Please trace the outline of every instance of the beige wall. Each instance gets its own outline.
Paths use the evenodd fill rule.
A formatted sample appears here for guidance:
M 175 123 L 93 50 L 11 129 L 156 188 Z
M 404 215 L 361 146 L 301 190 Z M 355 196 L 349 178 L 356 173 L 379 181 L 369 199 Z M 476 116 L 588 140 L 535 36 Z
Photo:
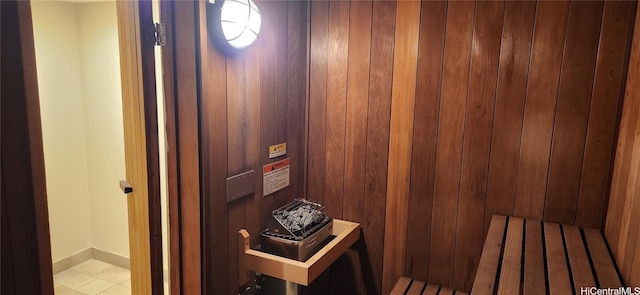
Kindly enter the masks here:
M 115 2 L 78 3 L 78 25 L 81 57 L 83 69 L 83 82 L 85 119 L 91 212 L 91 223 L 93 235 L 93 247 L 129 258 L 127 206 L 126 198 L 120 190 L 118 184 L 119 180 L 126 179 L 121 91 L 119 67 L 119 56 L 116 13 Z
M 126 197 L 119 191 L 118 181 L 125 178 L 123 131 L 116 14 L 114 2 L 73 3 L 52 1 L 34 1 L 32 4 L 36 53 L 40 91 L 52 246 L 52 258 L 54 262 L 90 247 L 95 248 L 129 258 Z
M 84 102 L 81 83 L 82 79 L 77 21 L 76 5 L 62 2 L 33 1 L 32 5 L 34 26 L 34 34 L 40 98 L 49 212 L 52 254 L 52 258 L 54 262 L 86 249 L 92 245 L 87 154 L 87 146 L 85 138 L 85 125 Z

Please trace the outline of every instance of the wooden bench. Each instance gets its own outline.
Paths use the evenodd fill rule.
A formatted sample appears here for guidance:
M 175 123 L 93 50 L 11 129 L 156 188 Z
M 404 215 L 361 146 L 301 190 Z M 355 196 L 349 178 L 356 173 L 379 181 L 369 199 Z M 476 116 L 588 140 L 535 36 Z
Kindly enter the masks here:
M 391 295 L 437 295 L 466 295 L 466 293 L 459 291 L 452 290 L 447 288 L 425 283 L 420 281 L 404 277 L 401 277 L 395 285 L 390 294 Z
M 581 287 L 616 288 L 624 286 L 624 282 L 617 268 L 601 232 L 594 229 L 583 229 L 572 226 L 494 215 L 491 221 L 471 293 L 474 295 L 497 294 L 515 294 L 581 294 Z

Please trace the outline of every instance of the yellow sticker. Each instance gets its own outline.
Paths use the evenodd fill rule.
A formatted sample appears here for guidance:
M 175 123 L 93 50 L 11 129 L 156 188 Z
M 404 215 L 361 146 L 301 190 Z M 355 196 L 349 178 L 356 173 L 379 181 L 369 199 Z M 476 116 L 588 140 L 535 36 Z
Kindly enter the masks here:
M 269 147 L 269 158 L 275 158 L 281 156 L 286 155 L 286 143 L 280 143 L 282 144 L 273 145 Z

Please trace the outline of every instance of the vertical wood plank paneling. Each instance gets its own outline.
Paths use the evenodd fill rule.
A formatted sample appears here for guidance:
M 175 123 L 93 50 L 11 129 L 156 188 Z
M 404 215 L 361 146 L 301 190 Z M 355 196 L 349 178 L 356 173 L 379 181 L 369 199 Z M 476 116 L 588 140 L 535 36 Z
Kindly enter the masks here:
M 640 51 L 640 22 L 636 21 L 634 29 L 631 52 L 628 71 L 622 115 L 619 127 L 619 131 L 610 196 L 608 207 L 605 229 L 605 234 L 616 259 L 619 264 L 625 259 L 624 253 L 620 253 L 627 247 L 620 241 L 628 234 L 623 230 L 625 206 L 629 206 L 629 197 L 633 197 L 633 187 L 628 185 L 634 180 L 632 175 L 636 173 L 636 169 L 633 165 L 633 156 L 636 148 L 635 144 L 635 140 L 637 132 L 636 125 L 640 119 L 638 115 L 640 106 L 637 80 L 640 75 Z M 636 20 L 640 12 L 636 11 Z
M 287 142 L 288 103 L 288 23 L 287 19 L 288 15 L 288 6 L 286 1 L 273 1 L 273 6 L 275 29 L 274 37 L 276 45 L 275 52 L 275 144 Z M 277 192 L 272 195 L 274 202 L 274 209 L 278 208 L 286 204 L 289 187 Z
M 329 1 L 311 1 L 310 72 L 310 90 L 309 107 L 310 111 L 309 122 L 309 141 L 308 145 L 309 153 L 308 163 L 307 196 L 310 200 L 316 201 L 320 203 L 324 203 L 325 151 L 325 139 L 327 96 L 328 46 L 328 19 Z
M 367 130 L 367 112 L 363 111 L 368 109 L 368 94 L 370 58 L 372 5 L 372 1 L 355 1 L 350 3 L 349 27 L 347 79 L 347 87 L 345 127 L 344 178 L 343 208 L 342 217 L 346 220 L 362 223 L 364 214 L 365 174 L 366 156 Z M 365 294 L 361 259 L 358 254 L 365 254 L 359 246 L 354 247 L 359 253 L 348 250 L 347 254 L 353 266 L 353 279 L 358 294 Z
M 625 257 L 623 252 L 627 246 L 621 240 L 627 237 L 627 233 L 623 228 L 625 207 L 629 206 L 631 200 L 630 195 L 633 196 L 633 187 L 628 186 L 632 181 L 636 181 L 632 177 L 635 172 L 635 168 L 632 164 L 634 151 L 635 124 L 638 120 L 638 109 L 640 102 L 625 97 L 625 102 L 620 127 L 620 131 L 617 150 L 615 160 L 614 172 L 611 187 L 611 195 L 607 215 L 605 233 L 610 244 L 611 249 L 615 256 L 617 261 L 622 261 Z
M 260 99 L 261 91 L 261 47 L 257 45 L 247 49 L 245 57 L 243 61 L 243 66 L 245 73 L 243 80 L 245 91 L 244 105 L 245 113 L 243 123 L 245 130 L 246 136 L 243 140 L 246 153 L 244 157 L 244 166 L 242 171 L 261 171 L 260 148 L 261 137 L 260 136 L 261 129 L 260 125 L 261 121 L 261 103 Z M 254 185 L 255 193 L 245 198 L 245 228 L 251 233 L 256 233 L 251 236 L 251 245 L 258 245 L 260 238 L 258 233 L 263 230 L 260 220 L 262 193 L 262 180 L 259 176 L 255 178 Z
M 640 242 L 640 217 L 638 213 L 640 210 L 640 178 L 640 163 L 636 162 L 635 161 L 637 169 L 635 186 L 628 188 L 634 191 L 627 194 L 627 198 L 632 198 L 633 200 L 630 207 L 626 208 L 622 216 L 624 226 L 625 218 L 626 216 L 629 221 L 627 243 L 625 254 L 625 258 L 622 264 L 621 272 L 627 282 L 634 282 L 636 283 L 640 281 L 640 275 L 637 264 L 639 260 L 638 256 L 640 256 L 640 245 L 636 244 Z M 640 154 L 640 131 L 640 120 L 638 120 L 638 125 L 636 125 L 636 145 L 635 152 Z M 636 90 L 636 98 L 640 98 L 640 93 Z M 635 85 L 638 86 L 637 79 Z M 620 239 L 621 242 L 625 240 Z
M 328 215 L 337 218 L 342 218 L 344 179 L 345 117 L 346 111 L 347 77 L 349 24 L 349 2 L 330 2 L 329 7 L 329 27 L 328 32 L 329 36 L 328 53 L 332 60 L 328 67 L 327 88 L 327 102 L 326 119 L 325 176 L 324 199 Z
M 371 41 L 371 30 L 372 2 L 368 1 L 351 2 L 349 33 L 349 49 L 347 77 L 348 81 L 346 111 L 345 154 L 345 160 L 343 218 L 357 222 L 362 222 L 364 213 L 364 186 L 366 154 L 361 151 L 366 150 L 367 120 L 367 113 L 362 110 L 368 110 L 370 53 Z
M 247 118 L 247 98 L 245 84 L 245 73 L 243 60 L 238 57 L 227 57 L 226 63 L 227 65 L 227 83 L 226 87 L 227 113 L 227 146 L 228 150 L 227 159 L 227 177 L 242 173 L 246 168 L 248 152 L 246 147 L 248 131 L 244 123 Z M 229 292 L 234 292 L 238 287 L 238 276 L 234 275 L 238 273 L 238 255 L 235 255 L 234 249 L 238 249 L 238 243 L 237 234 L 240 229 L 244 228 L 245 224 L 245 211 L 244 200 L 237 200 L 227 204 L 228 212 L 229 278 L 228 282 L 229 286 Z
M 237 55 L 226 57 L 219 53 L 207 31 L 207 1 L 200 1 L 199 12 L 183 13 L 175 21 L 183 26 L 193 19 L 193 13 L 198 15 L 199 37 L 189 42 L 199 42 L 199 65 L 193 67 L 194 72 L 198 70 L 201 105 L 199 116 L 192 114 L 183 118 L 200 122 L 202 142 L 202 174 L 205 236 L 203 265 L 205 294 L 235 294 L 238 289 L 237 231 L 246 227 L 252 234 L 252 245 L 257 245 L 259 238 L 259 231 L 265 228 L 272 211 L 287 202 L 287 196 L 293 198 L 302 193 L 304 185 L 304 121 L 306 66 L 306 30 L 300 24 L 306 22 L 306 5 L 296 2 L 258 2 L 263 14 L 263 27 L 258 42 Z M 226 204 L 226 177 L 252 169 L 260 173 L 262 165 L 278 160 L 268 158 L 268 146 L 288 141 L 289 155 L 292 159 L 291 187 L 266 197 L 262 197 L 262 177 L 256 177 L 256 194 Z M 198 135 L 199 128 L 186 124 L 180 127 L 179 134 Z M 184 290 L 192 290 L 185 293 L 201 293 L 185 281 Z M 179 154 L 186 159 L 193 155 L 197 158 L 197 153 L 187 154 L 187 149 Z M 184 138 L 188 143 L 195 142 L 197 152 L 197 142 L 192 138 Z M 180 77 L 190 78 L 189 73 L 181 73 Z M 188 210 L 187 215 L 197 216 Z M 185 45 L 179 42 L 178 48 Z M 183 93 L 188 94 L 187 88 Z
M 205 233 L 215 230 L 222 233 L 222 245 L 218 248 L 207 248 L 201 249 L 201 206 L 201 193 L 204 197 L 209 192 L 219 189 L 224 190 L 220 181 L 203 182 L 203 187 L 201 192 L 199 177 L 201 173 L 203 178 L 207 177 L 205 171 L 216 158 L 199 157 L 199 142 L 202 142 L 202 149 L 209 147 L 214 150 L 218 147 L 210 145 L 210 137 L 199 138 L 198 125 L 202 123 L 197 120 L 200 107 L 198 100 L 198 88 L 209 97 L 216 96 L 215 88 L 216 84 L 209 84 L 205 87 L 198 85 L 196 79 L 192 78 L 197 74 L 197 57 L 196 53 L 200 47 L 201 57 L 212 48 L 196 43 L 198 31 L 194 28 L 205 26 L 205 14 L 202 6 L 188 2 L 175 3 L 175 32 L 181 32 L 175 34 L 176 50 L 175 54 L 179 61 L 176 71 L 176 93 L 178 124 L 179 176 L 180 188 L 181 234 L 191 238 L 181 240 L 182 261 L 183 273 L 182 292 L 198 294 L 202 292 L 201 269 L 201 262 L 202 256 L 209 258 L 205 263 L 219 263 L 223 267 L 227 266 L 226 249 L 226 221 L 215 224 L 209 223 L 213 227 L 204 227 Z M 205 197 L 202 219 L 207 220 L 217 213 L 218 207 L 214 200 Z M 211 287 L 215 288 L 219 287 L 226 288 L 226 276 L 222 274 L 218 277 L 214 277 L 210 280 L 205 280 L 207 289 Z M 217 108 L 217 101 L 212 100 L 202 104 L 202 109 Z M 199 15 L 198 22 L 182 22 L 183 19 L 193 19 L 194 15 Z M 217 61 L 217 55 L 212 55 L 212 60 L 200 59 L 201 62 Z M 210 73 L 201 73 L 203 78 L 211 78 Z M 209 124 L 202 124 L 204 130 L 210 130 Z M 224 121 L 226 113 L 219 117 L 213 117 Z M 223 148 L 226 154 L 226 143 Z M 224 213 L 226 217 L 226 210 L 223 206 Z M 227 166 L 225 158 L 223 165 Z M 222 172 L 226 173 L 226 166 Z
M 368 294 L 380 294 L 383 270 L 383 247 L 384 239 L 387 172 L 389 139 L 389 129 L 391 110 L 391 97 L 394 44 L 394 34 L 396 10 L 396 3 L 392 1 L 374 1 L 372 9 L 372 22 L 371 43 L 376 45 L 371 47 L 368 108 L 367 113 L 367 136 L 365 178 L 365 183 L 363 233 L 361 237 L 364 241 L 367 251 L 373 284 L 366 284 Z
M 635 248 L 634 252 L 633 259 L 631 259 L 631 269 L 629 279 L 626 280 L 628 286 L 640 286 L 640 234 L 637 234 L 636 237 Z
M 578 196 L 586 131 L 594 76 L 595 64 L 601 22 L 603 2 L 574 2 L 570 3 L 561 74 L 550 158 L 544 213 L 544 219 L 548 221 L 569 224 L 574 222 Z
M 420 33 L 416 93 L 415 115 L 412 154 L 411 177 L 411 184 L 409 198 L 409 216 L 420 216 L 420 222 L 409 222 L 407 231 L 412 237 L 412 242 L 406 245 L 406 272 L 411 278 L 427 281 L 429 265 L 429 250 L 431 239 L 431 219 L 434 189 L 436 146 L 436 139 L 438 135 L 438 114 L 441 94 L 442 68 L 447 7 L 447 2 L 430 2 L 422 3 L 422 11 Z
M 460 190 L 454 259 L 454 273 L 453 288 L 457 290 L 467 290 L 471 288 L 482 250 L 483 225 L 485 214 L 485 203 L 492 128 L 498 70 L 501 36 L 505 3 L 500 1 L 492 2 L 477 2 L 476 15 L 474 28 L 471 55 L 469 88 L 463 145 L 462 167 L 460 179 Z
M 300 114 L 304 114 L 305 86 L 305 81 L 303 77 L 306 70 L 300 61 L 302 56 L 306 53 L 300 44 L 300 31 L 305 29 L 302 25 L 301 7 L 300 3 L 287 1 L 287 36 L 287 50 L 288 92 L 286 99 L 287 107 L 286 135 L 287 139 L 287 153 L 291 159 L 290 174 L 291 179 L 287 194 L 287 201 L 289 202 L 302 197 L 302 190 L 303 183 L 299 183 L 298 176 L 302 174 L 304 167 L 302 157 L 304 150 L 301 145 L 301 140 L 304 136 L 304 129 L 299 127 L 304 125 L 304 120 L 300 120 Z
M 298 97 L 299 100 L 297 112 L 298 122 L 296 130 L 297 136 L 296 144 L 298 147 L 298 155 L 297 160 L 299 168 L 293 181 L 297 183 L 299 188 L 296 198 L 306 198 L 307 196 L 308 152 L 308 130 L 309 126 L 308 113 L 309 77 L 310 66 L 309 61 L 309 53 L 310 33 L 309 29 L 310 23 L 310 14 L 309 16 L 310 3 L 306 1 L 300 1 L 294 5 L 299 12 L 297 20 L 290 18 L 288 20 L 289 26 L 295 27 L 296 37 L 297 42 L 292 43 L 294 50 L 292 50 L 295 54 L 292 60 L 295 64 L 291 66 L 297 73 L 297 78 L 295 83 L 299 84 Z
M 440 270 L 429 272 L 428 281 L 433 284 L 448 286 L 452 286 L 455 241 L 456 231 L 456 226 L 462 154 L 462 146 L 468 88 L 472 33 L 475 14 L 475 4 L 471 2 L 450 2 L 448 6 L 445 43 L 444 64 L 442 87 L 442 95 L 440 107 L 436 161 L 435 189 L 432 222 L 432 234 L 429 263 L 429 268 Z
M 395 43 L 392 90 L 388 171 L 386 209 L 385 240 L 383 267 L 384 272 L 383 277 L 382 290 L 383 294 L 387 294 L 400 276 L 404 273 L 404 259 L 407 228 L 407 204 L 410 180 L 411 148 L 413 126 L 418 46 L 420 19 L 420 2 L 397 2 L 397 8 L 395 34 Z
M 515 190 L 521 138 L 523 117 L 530 58 L 534 16 L 536 3 L 532 1 L 506 1 L 505 6 L 498 79 L 490 157 L 484 228 L 485 235 L 488 230 L 491 218 L 494 213 L 505 215 L 512 215 L 515 201 Z
M 541 219 L 543 215 L 544 202 L 552 134 L 563 48 L 568 8 L 568 2 L 538 2 L 537 5 L 529 76 L 521 143 L 520 159 L 518 169 L 514 215 L 527 218 Z
M 618 112 L 621 104 L 621 99 L 617 99 L 623 91 L 626 59 L 628 55 L 628 47 L 635 3 L 631 2 L 605 1 L 602 19 L 602 23 L 590 109 L 581 177 L 580 188 L 575 224 L 580 227 L 600 228 L 603 223 L 608 193 L 609 176 L 612 170 L 613 153 L 615 145 L 616 129 Z
M 640 226 L 640 194 L 640 118 L 639 115 L 634 126 L 633 146 L 631 154 L 631 158 L 629 176 L 627 183 L 627 191 L 625 197 L 621 220 L 619 240 L 617 249 L 615 253 L 621 271 L 626 282 L 630 279 L 631 269 L 634 254 L 636 237 Z M 636 79 L 640 78 L 640 71 L 633 69 L 637 64 L 634 65 L 632 60 L 632 67 L 628 77 L 628 86 L 625 95 L 628 99 L 640 99 L 640 89 L 633 89 L 638 85 L 637 81 L 629 80 L 630 79 Z M 640 108 L 633 110 L 637 113 L 640 112 Z
M 606 204 L 606 190 L 609 174 L 605 165 L 611 156 L 616 123 L 616 109 L 621 97 L 619 91 L 625 69 L 628 37 L 623 31 L 630 26 L 631 19 L 615 12 L 614 7 L 635 7 L 635 3 L 571 3 L 571 13 L 567 2 L 513 2 L 499 3 L 421 2 L 416 43 L 403 40 L 407 33 L 400 25 L 409 21 L 400 19 L 401 11 L 391 11 L 397 3 L 384 2 L 372 4 L 371 39 L 355 43 L 357 26 L 361 23 L 364 3 L 353 2 L 311 3 L 311 31 L 309 133 L 309 174 L 321 174 L 325 179 L 308 177 L 309 195 L 321 194 L 333 217 L 347 217 L 361 210 L 363 231 L 359 265 L 352 266 L 356 272 L 362 272 L 366 293 L 386 293 L 400 274 L 468 291 L 467 280 L 473 273 L 490 215 L 494 213 L 527 217 L 561 216 L 571 224 L 599 209 L 588 204 Z M 392 70 L 407 61 L 406 45 L 417 45 L 419 50 L 414 67 L 415 78 L 413 124 L 407 164 L 398 163 L 395 153 L 402 138 L 395 135 L 387 98 L 407 89 L 403 83 L 412 83 Z M 358 51 L 370 45 L 369 96 L 367 108 L 353 102 L 354 93 L 364 93 L 359 84 L 364 79 L 352 77 L 361 73 Z M 365 125 L 366 155 L 358 151 L 363 139 L 353 135 Z M 574 197 L 546 202 L 546 194 L 561 195 L 568 190 Z M 398 167 L 410 170 L 399 183 Z M 549 168 L 554 175 L 566 174 L 570 180 L 549 175 Z M 598 227 L 601 211 L 591 222 Z M 362 170 L 363 158 L 365 177 L 352 172 Z M 326 49 L 313 45 L 326 43 Z M 404 36 L 396 39 L 393 31 Z M 364 194 L 355 189 L 363 186 Z
M 259 154 L 260 156 L 260 164 L 256 172 L 258 176 L 257 179 L 261 179 L 262 167 L 267 164 L 273 162 L 269 157 L 268 151 L 270 146 L 276 144 L 275 139 L 275 82 L 276 78 L 275 71 L 275 53 L 277 49 L 277 45 L 275 37 L 275 15 L 274 6 L 272 2 L 263 1 L 260 7 L 262 15 L 262 22 L 261 37 L 259 40 L 261 46 L 260 63 L 260 146 Z M 262 196 L 263 189 L 261 180 L 256 187 L 256 197 L 261 198 L 261 226 L 266 225 L 271 216 L 271 213 L 274 209 L 274 195 Z

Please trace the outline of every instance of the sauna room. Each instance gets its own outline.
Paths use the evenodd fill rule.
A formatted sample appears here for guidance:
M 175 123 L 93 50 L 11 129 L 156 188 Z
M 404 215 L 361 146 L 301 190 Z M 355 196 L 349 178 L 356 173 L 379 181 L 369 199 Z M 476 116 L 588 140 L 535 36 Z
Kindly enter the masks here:
M 162 72 L 164 100 L 167 153 L 169 234 L 169 284 L 156 283 L 152 257 L 160 250 L 151 213 L 151 276 L 137 280 L 132 264 L 132 289 L 155 294 L 167 288 L 174 294 L 640 294 L 640 7 L 637 1 L 336 1 L 202 0 L 160 2 Z M 225 8 L 244 15 L 242 26 L 225 16 Z M 130 5 L 137 14 L 137 1 L 119 3 L 119 15 Z
M 256 42 L 235 55 L 220 50 L 205 13 L 207 4 L 176 3 L 174 7 L 175 39 L 176 75 L 176 102 L 188 119 L 199 142 L 177 147 L 181 156 L 187 152 L 190 161 L 199 159 L 200 168 L 188 167 L 193 175 L 199 175 L 202 210 L 202 293 L 229 294 L 257 288 L 267 294 L 272 288 L 272 276 L 284 281 L 282 285 L 310 285 L 289 293 L 283 287 L 273 294 L 465 294 L 522 293 L 580 294 L 582 290 L 640 286 L 640 136 L 640 26 L 633 21 L 639 17 L 636 2 L 559 2 L 313 1 L 307 2 L 255 1 L 263 20 Z M 305 205 L 293 203 L 299 197 L 320 205 L 327 217 L 333 219 L 333 240 L 300 266 L 298 249 L 282 249 L 264 235 L 277 236 L 279 219 Z M 253 193 L 229 201 L 230 178 L 254 170 Z M 274 192 L 273 171 L 286 171 L 288 186 Z M 194 17 L 197 21 L 182 29 L 181 16 Z M 280 237 L 295 234 L 280 228 Z M 187 68 L 195 78 L 184 77 Z M 198 180 L 184 179 L 197 186 Z

